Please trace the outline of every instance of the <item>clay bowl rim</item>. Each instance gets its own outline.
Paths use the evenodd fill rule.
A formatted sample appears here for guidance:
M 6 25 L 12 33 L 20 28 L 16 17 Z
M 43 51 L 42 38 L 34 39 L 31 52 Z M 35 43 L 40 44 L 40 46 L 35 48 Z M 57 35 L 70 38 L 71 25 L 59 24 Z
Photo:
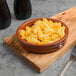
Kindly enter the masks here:
M 46 19 L 51 20 L 57 22 L 61 22 L 64 27 L 65 25 L 66 30 L 64 31 L 66 32 L 63 38 L 62 38 L 57 41 L 51 43 L 43 44 L 36 44 L 28 42 L 22 39 L 21 38 L 19 35 L 19 31 L 20 31 L 22 27 L 27 26 L 26 24 L 31 22 L 34 21 L 41 19 L 44 19 L 42 18 L 36 18 L 29 20 L 21 24 L 18 28 L 16 32 L 17 37 L 20 42 L 24 43 L 24 45 L 27 44 L 27 45 L 38 46 L 46 46 L 53 45 L 51 46 L 58 44 L 56 43 L 61 43 L 64 39 L 68 37 L 69 31 L 69 30 L 66 24 L 63 22 L 59 20 L 52 18 L 48 18 Z

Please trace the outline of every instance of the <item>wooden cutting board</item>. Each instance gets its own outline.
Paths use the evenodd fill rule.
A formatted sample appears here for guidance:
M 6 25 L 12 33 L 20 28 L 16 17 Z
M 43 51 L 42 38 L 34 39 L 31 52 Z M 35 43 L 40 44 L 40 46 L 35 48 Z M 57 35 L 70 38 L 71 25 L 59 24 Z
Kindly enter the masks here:
M 36 71 L 41 72 L 45 70 L 47 68 L 58 59 L 68 51 L 72 46 L 76 44 L 76 7 L 74 7 L 70 9 L 58 14 L 58 15 L 51 17 L 54 18 L 58 19 L 66 23 L 69 28 L 69 34 L 68 39 L 66 43 L 63 48 L 53 53 L 45 54 L 34 54 L 29 52 L 22 48 L 18 41 L 16 37 L 16 34 L 14 34 L 10 36 L 3 39 L 4 43 L 8 46 L 7 47 L 11 48 L 11 50 L 17 54 L 19 56 L 26 62 L 32 66 Z

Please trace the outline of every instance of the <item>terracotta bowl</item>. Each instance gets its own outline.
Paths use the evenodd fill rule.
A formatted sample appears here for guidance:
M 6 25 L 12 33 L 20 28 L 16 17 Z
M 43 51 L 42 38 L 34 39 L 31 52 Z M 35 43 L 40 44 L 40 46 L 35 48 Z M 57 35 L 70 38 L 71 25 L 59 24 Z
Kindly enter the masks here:
M 38 19 L 33 19 L 23 23 L 24 24 L 20 24 L 22 25 L 17 29 L 16 35 L 17 33 L 17 37 L 19 41 L 23 48 L 24 48 L 28 51 L 34 53 L 39 53 L 40 54 L 45 53 L 49 53 L 54 52 L 58 50 L 63 47 L 67 39 L 69 31 L 67 25 L 61 21 L 55 19 L 49 18 L 46 19 L 51 20 L 55 22 L 61 22 L 64 27 L 65 25 L 66 30 L 65 31 L 65 36 L 59 40 L 55 42 L 47 44 L 33 44 L 26 41 L 22 39 L 21 38 L 19 34 L 20 30 L 25 28 L 27 26 L 32 26 L 35 21 L 38 20 L 43 19 L 41 18 L 36 18 Z

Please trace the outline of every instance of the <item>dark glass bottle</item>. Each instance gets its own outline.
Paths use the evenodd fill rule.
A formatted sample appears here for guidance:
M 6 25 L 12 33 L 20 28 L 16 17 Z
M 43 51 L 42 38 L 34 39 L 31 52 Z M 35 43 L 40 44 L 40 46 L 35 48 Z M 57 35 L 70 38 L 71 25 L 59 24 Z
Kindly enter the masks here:
M 31 5 L 30 0 L 14 0 L 14 11 L 16 18 L 22 20 L 26 19 L 30 17 L 32 12 L 32 8 Z
M 6 2 L 6 0 L 0 0 L 0 29 L 3 29 L 8 27 L 11 23 L 11 17 L 10 12 L 8 6 Z

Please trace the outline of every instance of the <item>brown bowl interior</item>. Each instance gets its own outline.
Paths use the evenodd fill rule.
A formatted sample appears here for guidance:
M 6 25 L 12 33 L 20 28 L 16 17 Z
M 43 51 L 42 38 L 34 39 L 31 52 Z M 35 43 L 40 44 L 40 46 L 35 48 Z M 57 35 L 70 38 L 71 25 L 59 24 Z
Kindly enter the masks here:
M 66 27 L 66 30 L 65 30 L 65 36 L 59 40 L 55 42 L 52 43 L 49 43 L 49 44 L 32 44 L 32 43 L 30 43 L 22 39 L 21 38 L 19 34 L 21 29 L 24 29 L 26 26 L 32 26 L 34 22 L 35 22 L 36 20 L 40 20 L 44 18 L 37 18 L 37 19 L 33 19 L 23 23 L 19 28 L 17 29 L 16 34 L 17 34 L 17 37 L 19 41 L 22 44 L 23 47 L 24 45 L 27 46 L 27 47 L 30 46 L 30 47 L 33 47 L 34 50 L 35 45 L 37 47 L 38 46 L 38 49 L 39 47 L 43 48 L 43 46 L 46 46 L 47 47 L 47 46 L 51 46 L 50 48 L 54 50 L 54 49 L 57 49 L 57 47 L 56 46 L 58 46 L 58 44 L 62 42 L 62 43 L 65 43 L 66 40 L 69 32 L 67 25 L 61 21 L 60 20 L 52 19 L 52 18 L 47 18 L 48 20 L 51 20 L 55 22 L 61 22 L 63 26 L 65 26 Z M 32 49 L 31 49 L 31 52 L 36 53 L 34 51 L 32 51 Z M 45 50 L 46 52 L 45 53 L 47 53 L 47 50 Z M 44 52 L 42 52 L 43 54 Z M 39 51 L 39 50 L 36 50 Z M 40 52 L 37 52 L 40 53 Z M 52 47 L 52 46 L 54 46 Z M 64 45 L 64 44 L 63 44 Z M 28 46 L 27 45 L 28 45 Z M 42 47 L 41 46 L 42 46 Z M 56 47 L 56 48 L 55 47 Z M 36 49 L 36 48 L 35 49 Z M 27 49 L 28 50 L 28 49 Z M 48 51 L 49 52 L 49 51 Z

